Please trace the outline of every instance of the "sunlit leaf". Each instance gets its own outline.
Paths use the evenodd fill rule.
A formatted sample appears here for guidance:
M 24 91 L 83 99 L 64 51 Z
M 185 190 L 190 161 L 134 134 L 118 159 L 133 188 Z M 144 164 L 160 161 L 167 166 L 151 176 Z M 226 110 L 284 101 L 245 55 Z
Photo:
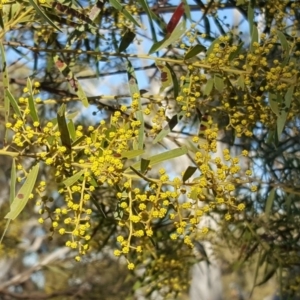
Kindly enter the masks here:
M 269 218 L 273 205 L 275 198 L 275 188 L 273 188 L 269 193 L 266 203 L 265 208 L 265 214 L 267 218 Z
M 35 0 L 29 0 L 29 2 L 33 7 L 37 13 L 43 20 L 49 24 L 54 28 L 59 31 L 61 31 L 59 27 L 56 26 L 48 16 L 47 16 L 36 2 Z
M 224 85 L 225 87 L 224 81 L 221 75 L 217 74 L 215 74 L 214 77 L 214 85 L 216 89 L 220 92 L 222 92 L 224 88 Z
M 24 183 L 20 189 L 17 193 L 16 196 L 10 206 L 10 212 L 4 218 L 9 219 L 14 220 L 22 211 L 26 205 L 29 198 L 33 190 L 38 175 L 39 169 L 39 163 L 37 163 L 30 171 L 28 174 L 26 179 Z
M 255 46 L 254 48 L 253 43 L 258 43 L 258 30 L 256 26 L 254 24 L 253 26 L 251 38 L 251 42 L 250 49 L 252 53 L 255 49 Z
M 291 86 L 288 90 L 285 96 L 284 101 L 284 108 L 280 111 L 278 116 L 277 119 L 277 132 L 278 138 L 279 140 L 282 133 L 285 126 L 286 120 L 289 112 L 292 99 L 294 91 L 295 86 Z
M 55 65 L 67 80 L 72 89 L 74 90 L 79 98 L 82 102 L 85 107 L 89 107 L 89 103 L 85 93 L 77 78 L 75 76 L 67 64 L 57 55 L 56 54 L 53 58 Z
M 172 130 L 179 122 L 182 117 L 183 117 L 184 113 L 182 112 L 179 113 L 175 115 L 169 120 L 168 125 L 165 126 L 159 133 L 155 138 L 153 141 L 153 144 L 155 144 L 159 142 L 169 134 Z
M 167 88 L 168 88 L 173 85 L 172 79 L 171 72 L 167 66 L 162 62 L 158 60 L 155 61 L 157 67 L 160 71 L 161 75 L 161 87 L 160 92 L 162 92 Z
M 178 41 L 184 33 L 185 31 L 186 25 L 185 21 L 182 21 L 175 29 L 171 34 L 169 37 L 167 37 L 161 41 L 153 44 L 149 52 L 149 54 L 159 51 Z
M 29 92 L 28 102 L 30 111 L 30 115 L 31 115 L 33 121 L 35 122 L 39 122 L 39 118 L 37 112 L 36 107 L 33 96 L 32 85 L 30 78 L 27 78 L 27 88 Z
M 244 82 L 245 80 L 243 75 L 240 75 L 237 81 L 237 85 L 243 92 L 245 88 L 245 82 Z
M 144 119 L 144 115 L 142 111 L 142 105 L 139 87 L 138 86 L 138 82 L 135 73 L 134 69 L 130 61 L 128 61 L 127 70 L 129 88 L 132 99 L 138 99 L 138 111 L 135 112 L 135 116 L 138 121 L 140 121 L 140 122 L 137 145 L 135 142 L 134 146 L 134 150 L 139 150 L 143 149 L 144 145 L 144 138 L 145 130 Z M 140 97 L 136 98 L 136 96 L 137 95 Z
M 204 52 L 206 51 L 206 47 L 202 46 L 204 45 L 196 44 L 198 45 L 193 46 L 185 55 L 184 59 L 189 59 L 194 57 L 198 55 L 199 53 Z
M 10 187 L 10 203 L 11 205 L 15 197 L 16 185 L 17 179 L 16 162 L 15 158 L 13 158 L 12 166 L 11 170 Z
M 279 114 L 279 108 L 277 99 L 276 95 L 270 92 L 269 93 L 268 98 L 269 104 L 273 112 L 278 116 Z
M 162 162 L 171 160 L 171 159 L 182 156 L 188 152 L 188 149 L 185 147 L 182 147 L 178 148 L 171 150 L 152 156 L 146 159 L 150 160 L 150 165 L 153 166 Z M 138 170 L 142 169 L 141 168 L 141 163 L 140 161 L 132 165 L 132 167 Z M 127 168 L 125 172 L 131 171 L 130 170 L 130 168 Z
M 72 186 L 74 184 L 79 181 L 79 180 L 82 176 L 84 174 L 85 170 L 82 170 L 76 173 L 72 176 L 64 180 L 63 183 L 66 187 Z
M 136 26 L 141 27 L 141 26 L 132 15 L 132 14 L 127 11 L 121 3 L 117 0 L 109 0 L 110 4 L 121 13 L 130 21 L 136 25 Z
M 68 127 L 66 122 L 65 113 L 65 108 L 67 107 L 63 103 L 57 113 L 57 121 L 60 134 L 60 136 L 62 144 L 63 145 L 70 151 L 71 149 L 71 141 L 69 132 Z
M 137 157 L 141 155 L 146 151 L 142 150 L 128 150 L 130 151 L 125 151 L 121 153 L 121 157 L 124 158 L 132 159 L 133 158 Z
M 204 95 L 210 95 L 214 86 L 214 78 L 209 78 L 211 79 L 208 79 L 204 89 Z
M 69 120 L 69 121 L 67 125 L 70 136 L 73 142 L 76 140 L 76 131 L 75 126 L 73 120 Z
M 170 72 L 172 80 L 173 86 L 174 99 L 176 99 L 179 93 L 179 86 L 176 74 L 173 67 L 167 63 L 166 62 L 166 66 Z
M 0 69 L 2 72 L 3 73 L 2 80 L 5 93 L 4 94 L 4 107 L 5 123 L 9 123 L 8 122 L 10 111 L 10 101 L 9 94 L 7 93 L 9 90 L 9 80 L 8 75 L 6 58 L 5 51 L 4 47 L 1 41 L 0 42 L 1 60 Z M 7 142 L 8 134 L 7 136 L 8 132 L 6 129 L 5 133 L 5 137 L 4 138 L 5 142 Z M 1 9 L 0 11 L 0 18 L 1 16 Z

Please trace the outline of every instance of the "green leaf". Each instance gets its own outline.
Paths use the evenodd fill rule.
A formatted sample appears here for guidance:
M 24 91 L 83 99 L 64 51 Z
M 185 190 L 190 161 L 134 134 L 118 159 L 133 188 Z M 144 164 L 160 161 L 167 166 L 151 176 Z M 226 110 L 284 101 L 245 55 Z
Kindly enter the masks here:
M 286 37 L 281 31 L 277 30 L 277 34 L 283 49 L 285 52 L 289 53 L 289 48 L 290 48 L 288 43 Z
M 164 161 L 168 161 L 174 158 L 179 157 L 187 153 L 188 151 L 189 150 L 185 147 L 181 147 L 179 148 L 173 149 L 157 155 L 151 157 L 147 159 L 150 160 L 150 165 L 152 166 L 160 163 Z M 141 168 L 141 162 L 139 161 L 132 165 L 132 167 L 138 170 L 142 169 Z M 129 172 L 131 168 L 127 168 L 125 172 Z
M 133 41 L 136 35 L 135 34 L 135 33 L 130 30 L 127 30 L 125 34 L 122 37 L 119 47 L 119 52 L 121 52 L 125 51 L 128 47 Z
M 262 249 L 259 251 L 259 255 L 257 257 L 257 261 L 254 275 L 252 288 L 250 294 L 250 299 L 252 295 L 255 287 L 256 285 L 258 274 L 258 273 L 260 266 L 260 259 L 262 255 L 262 251 L 263 252 L 266 250 Z
M 180 112 L 180 113 L 175 115 L 169 120 L 168 125 L 163 128 L 155 138 L 152 143 L 155 144 L 159 142 L 171 132 L 173 128 L 177 125 L 184 114 L 184 112 Z
M 224 88 L 224 82 L 222 76 L 219 74 L 215 74 L 214 77 L 214 85 L 216 89 L 220 92 L 222 92 Z
M 270 92 L 269 91 L 268 99 L 271 110 L 278 116 L 279 114 L 279 108 L 277 99 L 276 95 Z
M 277 264 L 274 265 L 276 266 L 272 266 L 270 270 L 264 274 L 264 276 L 262 280 L 255 284 L 256 287 L 262 285 L 267 282 L 267 281 L 273 277 L 277 270 Z
M 132 14 L 127 11 L 122 5 L 119 1 L 115 0 L 109 0 L 110 4 L 116 9 L 120 12 L 130 21 L 136 25 L 136 26 L 141 27 L 141 26 L 135 19 L 132 15 Z
M 255 48 L 254 49 L 253 43 L 258 42 L 258 30 L 256 26 L 254 24 L 253 26 L 251 38 L 251 43 L 250 48 L 251 52 L 253 52 Z
M 133 158 L 137 157 L 141 155 L 146 151 L 142 150 L 131 150 L 129 151 L 125 151 L 121 153 L 121 157 L 124 158 L 132 159 Z
M 88 107 L 89 105 L 88 99 L 81 85 L 80 85 L 79 81 L 77 81 L 77 85 L 78 89 L 76 93 L 77 93 L 77 95 L 82 102 L 84 106 L 84 107 Z
M 186 170 L 183 176 L 183 182 L 186 182 L 195 172 L 198 168 L 197 167 L 189 166 Z
M 148 15 L 148 19 L 150 24 L 150 28 L 152 36 L 153 41 L 156 42 L 157 42 L 156 32 L 155 27 L 153 21 L 156 21 L 159 25 L 161 29 L 167 25 L 163 24 L 163 26 L 161 21 L 155 13 L 150 9 L 147 1 L 145 0 L 137 0 L 137 2 L 139 2 L 143 9 L 146 13 Z
M 249 28 L 250 36 L 252 36 L 253 29 L 254 23 L 254 10 L 252 4 L 253 4 L 251 0 L 250 2 L 249 0 L 248 11 L 247 19 L 249 23 Z
M 1 41 L 0 41 L 1 61 L 0 69 L 3 73 L 2 80 L 4 88 L 5 93 L 4 94 L 4 105 L 5 123 L 8 123 L 10 112 L 10 100 L 7 94 L 7 92 L 9 89 L 9 80 L 7 68 L 6 63 L 6 59 L 5 50 L 3 45 Z M 5 143 L 7 143 L 8 133 L 7 128 L 5 131 L 5 135 L 4 139 Z M 1 9 L 0 11 L 0 19 L 1 17 Z
M 243 42 L 241 43 L 237 46 L 237 50 L 233 52 L 230 53 L 229 57 L 229 61 L 231 61 L 235 58 L 242 52 L 244 43 Z
M 277 30 L 277 34 L 283 49 L 285 53 L 284 54 L 284 59 L 281 65 L 282 67 L 286 66 L 289 61 L 290 55 L 290 48 L 285 35 L 280 31 Z
M 30 114 L 34 122 L 39 122 L 39 120 L 36 108 L 35 102 L 33 97 L 32 84 L 30 79 L 28 76 L 27 81 L 27 88 L 29 92 L 28 102 L 29 104 Z
M 204 95 L 206 96 L 210 95 L 211 91 L 212 92 L 214 84 L 214 78 L 209 78 L 211 79 L 208 79 L 204 89 Z
M 73 142 L 76 140 L 76 133 L 75 126 L 73 120 L 69 120 L 69 121 L 67 125 L 70 136 Z
M 144 136 L 145 132 L 144 117 L 142 110 L 142 103 L 141 96 L 139 96 L 138 101 L 138 107 L 139 111 L 135 112 L 135 116 L 138 121 L 140 121 L 141 124 L 138 130 L 139 130 L 138 139 L 137 144 L 134 144 L 134 150 L 139 150 L 143 149 L 144 145 Z M 135 71 L 130 61 L 128 61 L 127 70 L 129 88 L 132 99 L 136 97 L 133 96 L 136 94 L 140 95 L 137 78 L 136 79 Z
M 142 157 L 141 162 L 141 173 L 142 173 L 144 174 L 147 170 L 150 163 L 150 160 L 144 159 Z
M 32 193 L 38 175 L 39 167 L 39 163 L 37 163 L 31 170 L 28 174 L 26 179 L 23 185 L 18 192 L 16 196 L 11 204 L 10 208 L 10 212 L 5 216 L 6 219 L 10 219 L 13 220 L 21 213 L 25 206 L 26 205 L 31 193 Z
M 166 62 L 166 66 L 170 72 L 172 80 L 173 85 L 174 99 L 176 99 L 179 93 L 179 86 L 176 74 L 173 69 L 173 67 L 172 67 L 167 63 Z
M 17 180 L 16 169 L 16 165 L 15 158 L 13 158 L 12 166 L 11 170 L 10 187 L 10 203 L 11 205 L 15 197 L 16 185 Z
M 273 188 L 270 192 L 267 199 L 265 207 L 265 214 L 267 218 L 268 219 L 270 215 L 271 210 L 275 199 L 275 188 Z
M 161 85 L 160 92 L 162 92 L 167 88 L 168 88 L 173 85 L 171 72 L 170 70 L 164 63 L 159 60 L 156 60 L 155 63 L 157 67 L 160 71 L 161 75 Z
M 72 89 L 75 91 L 78 97 L 82 102 L 85 107 L 89 107 L 89 103 L 84 91 L 78 80 L 73 73 L 67 64 L 57 55 L 56 54 L 53 58 L 54 61 L 56 66 L 59 70 L 64 76 L 67 80 Z
M 84 174 L 85 170 L 82 170 L 76 173 L 72 176 L 64 180 L 63 183 L 67 187 L 71 186 L 79 180 L 83 174 Z
M 18 115 L 21 119 L 22 117 L 22 115 L 18 104 L 16 100 L 9 90 L 6 90 L 5 92 L 8 99 L 9 99 L 11 106 L 12 104 L 13 109 L 17 116 Z
M 198 45 L 193 46 L 185 55 L 184 59 L 186 60 L 192 58 L 196 56 L 201 52 L 205 52 L 206 51 L 206 47 L 200 44 L 196 44 Z
M 187 0 L 182 0 L 183 4 L 184 4 L 184 8 L 185 14 L 186 15 L 188 20 L 192 21 L 191 13 L 190 8 L 190 7 Z
M 282 132 L 285 126 L 286 121 L 289 111 L 295 87 L 293 86 L 291 86 L 288 90 L 285 96 L 284 102 L 284 106 L 285 106 L 279 113 L 277 120 L 277 134 L 279 140 Z
M 185 31 L 186 25 L 185 21 L 182 21 L 174 30 L 169 37 L 167 37 L 161 41 L 153 44 L 149 52 L 149 54 L 156 52 L 168 47 L 169 45 L 173 44 L 181 38 Z
M 67 149 L 69 152 L 71 149 L 71 141 L 69 132 L 68 127 L 66 121 L 65 115 L 65 111 L 66 105 L 64 104 L 62 104 L 57 113 L 57 121 L 60 134 L 61 141 L 62 143 Z
M 216 44 L 220 44 L 220 39 L 218 38 L 216 39 L 212 42 L 207 50 L 206 55 L 207 58 L 209 58 L 209 56 L 213 51 L 214 47 Z
M 236 83 L 237 83 L 237 86 L 240 87 L 240 88 L 243 92 L 245 88 L 244 76 L 242 75 L 240 75 Z
M 35 1 L 36 0 L 29 0 L 29 2 L 33 7 L 37 13 L 37 14 L 41 16 L 40 17 L 54 28 L 59 31 L 61 32 L 60 28 L 56 26 L 48 16 L 41 10 L 39 6 Z

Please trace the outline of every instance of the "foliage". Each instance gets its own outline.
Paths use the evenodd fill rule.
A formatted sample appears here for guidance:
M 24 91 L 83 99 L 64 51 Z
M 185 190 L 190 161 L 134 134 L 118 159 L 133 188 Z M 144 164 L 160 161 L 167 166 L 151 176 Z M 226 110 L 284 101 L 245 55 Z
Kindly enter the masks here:
M 145 295 L 150 297 L 155 291 L 173 299 L 189 287 L 189 267 L 200 260 L 193 250 L 195 242 L 209 239 L 217 247 L 226 245 L 239 253 L 239 259 L 232 264 L 237 268 L 257 258 L 254 286 L 264 283 L 276 273 L 289 295 L 299 293 L 294 282 L 290 283 L 285 272 L 299 265 L 299 210 L 298 206 L 299 182 L 299 74 L 300 40 L 298 19 L 300 6 L 297 1 L 264 1 L 260 7 L 257 1 L 226 1 L 192 4 L 186 1 L 171 10 L 174 14 L 167 25 L 164 20 L 165 7 L 156 7 L 149 1 L 48 1 L 44 0 L 12 1 L 1 0 L 0 5 L 1 44 L 3 139 L 0 154 L 11 162 L 10 197 L 6 200 L 8 225 L 6 234 L 10 236 L 15 217 L 22 220 L 38 211 L 38 222 L 47 229 L 49 237 L 58 247 L 65 244 L 76 261 L 85 264 L 91 256 L 112 249 L 114 256 L 124 258 L 134 280 L 133 290 L 144 288 Z M 90 96 L 84 89 L 84 81 L 111 75 L 111 69 L 120 74 L 126 74 L 127 90 L 111 95 Z M 144 61 L 153 61 L 144 70 L 152 68 L 162 87 L 157 95 L 142 88 L 137 72 Z M 247 23 L 229 24 L 217 14 L 228 8 L 236 8 Z M 11 69 L 25 61 L 30 72 L 25 81 Z M 151 35 L 148 55 L 137 51 L 137 45 L 145 35 Z M 257 19 L 265 11 L 265 32 L 258 29 Z M 215 219 L 218 229 L 203 224 L 206 218 Z M 200 20 L 194 21 L 193 10 L 200 8 L 203 12 Z M 174 167 L 175 162 L 185 160 L 189 163 Z M 81 70 L 88 70 L 89 75 L 80 76 Z M 264 269 L 261 279 L 258 271 L 262 265 Z M 247 28 L 249 35 L 239 31 Z M 99 119 L 95 110 L 102 111 Z M 144 22 L 145 14 L 149 23 Z

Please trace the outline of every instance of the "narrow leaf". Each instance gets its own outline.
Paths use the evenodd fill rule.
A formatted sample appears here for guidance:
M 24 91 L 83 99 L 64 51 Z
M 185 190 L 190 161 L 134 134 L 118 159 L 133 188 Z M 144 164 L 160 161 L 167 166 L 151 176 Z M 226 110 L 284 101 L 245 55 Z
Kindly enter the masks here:
M 207 82 L 204 89 L 204 95 L 206 96 L 210 95 L 214 85 L 214 78 L 209 78 Z
M 247 19 L 249 23 L 249 28 L 250 36 L 252 36 L 252 34 L 254 23 L 254 10 L 252 4 L 253 6 L 253 2 L 251 1 L 249 1 L 248 10 L 248 17 Z
M 63 181 L 63 184 L 65 184 L 67 188 L 68 187 L 71 186 L 79 180 L 83 174 L 84 174 L 85 170 L 82 170 L 76 173 L 72 176 Z
M 179 86 L 176 74 L 173 69 L 173 67 L 172 67 L 167 63 L 166 62 L 166 66 L 170 72 L 172 80 L 173 85 L 174 99 L 176 99 L 179 93 Z
M 16 167 L 15 158 L 13 158 L 11 173 L 10 184 L 10 203 L 11 205 L 15 197 L 16 186 L 17 178 L 16 171 Z
M 183 34 L 184 34 L 186 25 L 185 21 L 182 21 L 175 29 L 171 34 L 171 35 L 163 40 L 152 45 L 151 50 L 150 48 L 149 54 L 156 52 L 168 47 L 169 45 L 173 44 L 180 39 Z
M 141 26 L 132 15 L 132 14 L 127 11 L 118 0 L 111 0 L 109 1 L 112 6 L 120 12 L 130 21 L 136 25 L 136 26 L 141 27 Z
M 135 34 L 135 33 L 130 30 L 128 30 L 122 37 L 119 47 L 119 52 L 121 52 L 125 51 L 128 47 L 133 41 L 136 35 Z
M 59 31 L 61 31 L 59 27 L 57 27 L 47 15 L 41 10 L 39 6 L 36 2 L 35 0 L 29 0 L 29 2 L 33 7 L 37 13 L 40 17 L 54 28 Z
M 170 87 L 171 85 L 172 87 L 172 76 L 170 71 L 168 67 L 162 62 L 158 60 L 155 61 L 156 65 L 160 71 L 161 75 L 161 87 L 160 92 L 163 92 L 165 89 Z
M 128 80 L 130 93 L 132 98 L 133 99 L 138 99 L 138 110 L 139 109 L 136 113 L 135 111 L 135 116 L 138 121 L 140 121 L 141 126 L 140 124 L 139 130 L 138 139 L 137 145 L 134 145 L 134 150 L 139 150 L 143 149 L 144 145 L 144 132 L 145 134 L 144 116 L 142 110 L 142 106 L 140 93 L 137 80 L 134 69 L 130 61 L 128 61 L 127 70 Z M 138 96 L 140 97 L 136 98 L 136 95 L 140 95 Z
M 193 46 L 185 55 L 184 59 L 186 60 L 192 58 L 196 56 L 201 52 L 205 52 L 206 51 L 206 47 L 200 44 L 196 44 L 198 45 Z
M 31 170 L 27 176 L 27 177 L 23 185 L 18 192 L 16 196 L 11 204 L 10 208 L 10 212 L 4 217 L 8 219 L 14 220 L 22 211 L 27 203 L 28 200 L 32 192 L 38 175 L 39 167 L 39 163 L 37 163 Z
M 78 80 L 73 73 L 67 64 L 57 55 L 56 54 L 53 58 L 54 61 L 56 66 L 63 75 L 67 80 L 72 89 L 76 92 L 77 95 L 82 102 L 85 107 L 89 107 L 89 103 L 84 91 L 81 86 Z
M 186 170 L 183 176 L 183 182 L 186 182 L 195 172 L 198 168 L 197 167 L 189 166 Z
M 277 134 L 279 140 L 282 132 L 285 126 L 286 120 L 289 112 L 292 99 L 295 86 L 291 86 L 288 90 L 285 96 L 284 103 L 284 107 L 279 113 L 277 120 Z
M 30 78 L 28 76 L 27 81 L 27 87 L 29 94 L 28 101 L 30 112 L 31 117 L 34 122 L 39 122 L 39 120 L 37 112 L 36 107 L 33 96 L 32 85 Z
M 6 59 L 5 50 L 3 45 L 1 41 L 0 41 L 1 61 L 0 69 L 3 73 L 2 79 L 5 93 L 4 94 L 4 105 L 5 123 L 8 123 L 10 112 L 10 100 L 7 94 L 7 92 L 9 89 L 9 81 L 7 67 L 6 63 Z M 8 136 L 8 132 L 9 131 L 5 130 L 5 135 L 4 140 L 6 144 L 7 142 Z M 1 14 L 1 9 L 0 12 L 0 18 L 2 17 Z
M 275 198 L 275 188 L 273 188 L 270 192 L 267 199 L 265 207 L 265 214 L 267 218 L 269 218 L 270 214 Z
M 216 89 L 220 92 L 222 92 L 224 88 L 224 82 L 222 76 L 219 74 L 215 74 L 214 77 L 214 85 Z
M 173 149 L 157 155 L 151 157 L 147 159 L 150 160 L 150 165 L 152 166 L 160 163 L 164 161 L 168 161 L 174 158 L 179 157 L 187 153 L 188 151 L 189 150 L 185 147 L 181 147 L 179 148 Z M 138 170 L 142 169 L 141 168 L 141 163 L 140 161 L 132 165 L 132 167 Z M 130 171 L 130 168 L 128 168 L 127 167 L 126 172 Z
M 12 104 L 13 109 L 17 116 L 18 115 L 21 119 L 22 117 L 22 115 L 18 104 L 16 100 L 9 90 L 6 90 L 5 92 L 8 99 L 9 99 L 11 106 Z
M 70 136 L 73 142 L 76 140 L 76 133 L 75 126 L 73 120 L 69 120 L 69 121 L 67 125 Z
M 153 141 L 153 144 L 155 144 L 159 142 L 171 132 L 173 128 L 177 125 L 182 117 L 183 117 L 184 113 L 183 112 L 179 112 L 181 113 L 175 115 L 169 120 L 168 125 L 165 126 L 155 138 Z
M 251 43 L 250 48 L 251 52 L 253 52 L 255 48 L 253 45 L 253 43 L 257 43 L 258 41 L 258 30 L 256 26 L 254 24 L 253 26 L 251 38 Z
M 144 174 L 147 170 L 150 163 L 150 160 L 144 159 L 142 157 L 141 162 L 141 173 L 142 173 Z
M 121 157 L 124 158 L 132 159 L 133 158 L 137 157 L 141 155 L 146 151 L 142 150 L 131 150 L 129 151 L 125 151 L 121 153 Z
M 71 141 L 69 132 L 68 127 L 66 121 L 65 115 L 65 111 L 66 105 L 64 104 L 62 104 L 57 113 L 57 121 L 60 134 L 60 136 L 62 144 L 63 145 L 70 151 L 71 149 Z

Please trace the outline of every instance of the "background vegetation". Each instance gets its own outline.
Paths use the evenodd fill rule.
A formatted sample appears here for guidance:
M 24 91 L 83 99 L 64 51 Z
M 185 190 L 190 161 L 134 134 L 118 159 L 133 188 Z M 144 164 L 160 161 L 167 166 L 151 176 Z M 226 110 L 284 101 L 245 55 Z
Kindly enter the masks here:
M 3 234 L 1 252 L 3 268 L 0 289 L 3 299 L 81 299 L 113 299 L 135 298 L 139 294 L 147 298 L 161 296 L 165 299 L 183 297 L 189 287 L 191 265 L 204 260 L 209 264 L 211 258 L 201 246 L 203 241 L 210 241 L 224 273 L 250 271 L 248 282 L 240 283 L 250 298 L 255 288 L 275 277 L 279 284 L 279 294 L 291 297 L 299 295 L 299 140 L 299 79 L 300 36 L 299 29 L 300 5 L 298 1 L 196 1 L 171 2 L 102 0 L 96 1 L 0 0 L 1 100 L 1 226 Z

